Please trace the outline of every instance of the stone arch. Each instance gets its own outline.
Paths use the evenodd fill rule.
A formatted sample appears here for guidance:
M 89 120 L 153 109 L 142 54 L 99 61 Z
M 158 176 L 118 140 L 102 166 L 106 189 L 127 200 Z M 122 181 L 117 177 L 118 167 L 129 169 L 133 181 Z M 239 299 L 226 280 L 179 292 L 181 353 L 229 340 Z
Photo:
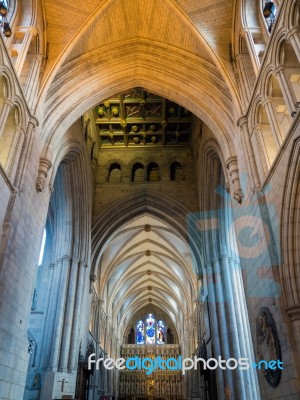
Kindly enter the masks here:
M 190 244 L 193 248 L 196 264 L 200 271 L 202 267 L 202 258 L 201 251 L 198 247 L 198 235 L 196 230 L 192 226 L 190 232 L 187 231 L 186 215 L 190 213 L 187 209 L 172 199 L 165 195 L 144 189 L 127 199 L 113 203 L 110 207 L 96 218 L 92 225 L 92 251 L 91 274 L 96 274 L 97 266 L 106 242 L 112 238 L 114 232 L 118 227 L 132 219 L 144 213 L 155 216 L 164 220 L 174 228 L 185 240 L 189 240 Z M 112 220 L 112 214 L 114 217 Z
M 287 25 L 288 29 L 292 29 L 295 27 L 299 27 L 300 13 L 300 5 L 298 1 L 293 1 L 289 12 L 287 15 Z
M 172 161 L 169 165 L 170 179 L 171 181 L 182 180 L 184 177 L 183 172 L 183 168 L 182 163 L 176 160 L 177 161 Z
M 259 26 L 258 2 L 258 1 L 247 0 L 243 0 L 241 4 L 241 18 L 243 27 L 252 27 Z
M 287 168 L 287 172 L 285 180 L 285 188 L 281 216 L 281 237 L 283 262 L 280 268 L 281 284 L 282 284 L 284 300 L 286 306 L 290 311 L 291 317 L 293 313 L 293 307 L 300 305 L 300 290 L 297 278 L 297 269 L 299 265 L 300 253 L 298 244 L 300 240 L 300 225 L 299 221 L 300 209 L 300 141 L 298 138 L 294 144 L 289 164 Z
M 6 66 L 2 66 L 2 67 L 0 70 L 0 74 L 2 78 L 5 82 L 6 91 L 5 93 L 5 97 L 10 100 L 12 100 L 15 96 L 16 91 L 15 88 L 14 78 L 11 72 Z
M 299 62 L 294 49 L 292 45 L 287 41 L 285 35 L 279 43 L 276 48 L 276 65 L 284 67 L 283 72 L 287 82 L 288 88 L 291 94 L 289 95 L 294 99 L 290 101 L 292 101 L 294 106 L 300 99 L 300 67 Z
M 290 335 L 294 360 L 298 360 L 300 353 L 299 337 L 300 319 L 300 301 L 299 272 L 300 250 L 299 252 L 300 230 L 300 172 L 300 142 L 299 137 L 294 143 L 291 153 L 286 175 L 284 188 L 285 188 L 282 202 L 280 226 L 280 234 L 282 257 L 281 263 L 279 265 L 279 272 L 283 303 L 286 312 L 289 318 L 290 326 Z
M 120 182 L 122 178 L 122 174 L 121 165 L 118 163 L 115 162 L 110 164 L 108 172 L 108 182 Z
M 19 96 L 15 96 L 15 97 L 13 100 L 13 102 L 15 106 L 17 111 L 16 120 L 16 124 L 22 128 L 25 133 L 26 131 L 27 119 L 27 115 L 25 110 L 25 106 L 23 101 Z
M 70 37 L 64 42 L 62 46 L 55 51 L 55 56 L 51 57 L 51 61 L 48 65 L 48 70 L 46 71 L 42 97 L 46 96 L 46 94 L 54 78 L 63 64 L 76 46 L 79 40 L 89 33 L 97 23 L 101 25 L 101 19 L 108 9 L 118 5 L 118 1 L 106 0 L 93 10 L 92 8 L 93 14 L 87 19 L 81 18 L 79 24 L 76 24 L 76 29 L 70 32 Z M 203 35 L 202 30 L 197 27 L 184 12 L 180 11 L 178 5 L 172 1 L 165 1 L 166 4 L 169 9 L 168 12 L 182 24 L 191 35 L 196 37 L 199 45 L 209 54 L 209 58 L 212 58 L 212 63 L 215 63 L 227 85 L 230 89 L 231 93 L 237 100 L 236 93 L 233 82 L 221 59 L 214 49 L 210 42 L 206 39 L 206 35 Z M 235 109 L 239 108 L 239 104 L 235 104 Z M 138 8 L 134 12 L 139 13 Z
M 86 151 L 83 141 L 83 137 L 74 135 L 75 139 L 67 138 L 56 155 L 52 172 L 52 180 L 54 188 L 50 187 L 51 196 L 45 198 L 49 200 L 47 223 L 50 241 L 47 260 L 42 264 L 43 272 L 43 279 L 39 282 L 42 299 L 39 303 L 43 306 L 44 319 L 29 322 L 30 327 L 37 335 L 37 341 L 39 348 L 35 370 L 41 374 L 42 383 L 47 378 L 48 370 L 57 371 L 58 366 L 63 367 L 71 374 L 71 369 L 76 372 L 81 335 L 79 327 L 81 310 L 88 302 L 89 294 L 85 289 L 89 274 L 88 262 L 90 255 L 90 231 L 92 187 L 89 162 L 86 156 Z M 53 388 L 42 385 L 42 395 L 51 399 Z M 41 332 L 49 337 L 49 342 L 42 339 Z M 29 375 L 33 372 L 29 370 Z M 73 126 L 73 134 L 75 130 Z
M 141 162 L 136 160 L 132 163 L 131 172 L 131 181 L 134 182 L 144 182 L 145 180 L 145 170 L 146 170 L 144 165 L 143 162 Z
M 160 169 L 159 163 L 152 161 L 148 163 L 147 168 L 147 181 L 150 182 L 156 182 L 161 180 Z
M 130 42 L 126 41 L 110 47 L 111 54 L 118 53 L 118 64 L 112 64 L 108 62 L 103 64 L 101 69 L 96 68 L 98 58 L 98 50 L 89 55 L 92 60 L 90 73 L 86 75 L 85 61 L 88 56 L 83 56 L 79 62 L 72 67 L 73 61 L 68 62 L 68 68 L 64 68 L 54 81 L 48 93 L 45 105 L 46 113 L 42 130 L 44 145 L 43 155 L 47 157 L 47 153 L 51 153 L 52 141 L 63 134 L 63 127 L 69 126 L 77 118 L 100 101 L 113 95 L 117 92 L 123 92 L 134 87 L 141 87 L 145 89 L 174 101 L 188 109 L 205 122 L 215 132 L 228 156 L 234 151 L 232 124 L 231 106 L 229 94 L 225 96 L 220 93 L 214 98 L 207 98 L 208 88 L 203 91 L 203 85 L 210 85 L 216 95 L 216 87 L 212 81 L 212 75 L 208 63 L 203 63 L 185 52 L 170 48 L 170 51 L 179 62 L 170 63 L 163 58 L 164 50 L 160 45 L 155 43 L 150 46 L 148 42 Z M 74 83 L 72 94 L 61 93 L 62 84 L 68 80 Z M 156 61 L 155 65 L 149 65 L 146 50 L 155 54 L 165 62 Z M 213 111 L 222 107 L 227 115 L 225 119 L 219 120 L 218 115 Z M 194 78 L 186 79 L 181 69 L 185 69 L 194 75 Z M 133 54 L 139 54 L 139 64 Z M 206 101 L 198 93 L 205 93 Z M 178 86 L 185 88 L 179 93 Z M 75 101 L 78 97 L 82 98 L 80 102 Z M 128 51 L 122 51 L 125 45 Z M 82 79 L 77 78 L 82 75 Z

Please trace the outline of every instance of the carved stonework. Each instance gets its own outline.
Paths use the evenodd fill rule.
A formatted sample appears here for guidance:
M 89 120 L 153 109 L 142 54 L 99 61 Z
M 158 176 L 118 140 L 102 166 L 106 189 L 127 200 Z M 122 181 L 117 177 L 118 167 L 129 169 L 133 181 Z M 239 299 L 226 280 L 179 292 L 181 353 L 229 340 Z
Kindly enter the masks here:
M 38 192 L 42 192 L 44 188 L 45 184 L 45 181 L 47 177 L 48 172 L 52 166 L 52 163 L 47 159 L 42 157 L 40 160 L 39 166 L 38 175 L 36 182 L 36 189 Z
M 268 168 L 263 150 L 262 141 L 261 143 L 262 137 L 262 131 L 260 126 L 257 126 L 255 129 L 254 133 L 255 135 L 257 146 L 261 163 L 262 164 L 264 177 L 266 177 L 268 173 Z
M 227 168 L 229 171 L 234 189 L 233 197 L 240 205 L 244 196 L 242 190 L 240 183 L 239 172 L 238 168 L 237 157 L 234 156 L 227 160 Z

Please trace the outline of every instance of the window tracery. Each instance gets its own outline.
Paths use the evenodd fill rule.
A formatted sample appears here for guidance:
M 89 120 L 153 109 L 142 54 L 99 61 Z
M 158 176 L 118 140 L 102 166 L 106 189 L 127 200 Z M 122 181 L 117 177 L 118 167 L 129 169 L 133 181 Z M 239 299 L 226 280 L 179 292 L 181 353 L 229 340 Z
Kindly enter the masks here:
M 156 322 L 156 319 L 153 313 L 148 313 L 145 320 L 141 319 L 136 323 L 136 344 L 166 344 L 166 330 L 164 321 L 160 319 Z

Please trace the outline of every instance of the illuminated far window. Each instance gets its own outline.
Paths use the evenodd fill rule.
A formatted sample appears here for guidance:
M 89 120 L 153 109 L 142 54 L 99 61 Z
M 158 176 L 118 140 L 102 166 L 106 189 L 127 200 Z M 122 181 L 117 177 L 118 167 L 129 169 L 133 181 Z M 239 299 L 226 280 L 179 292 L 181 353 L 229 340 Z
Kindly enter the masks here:
M 155 320 L 153 316 L 153 314 L 148 314 L 148 315 L 146 319 L 146 344 L 155 344 Z
M 136 343 L 139 344 L 144 344 L 145 342 L 145 331 L 144 324 L 142 320 L 139 320 L 136 327 Z
M 42 241 L 42 244 L 41 245 L 39 258 L 38 265 L 41 265 L 42 264 L 44 252 L 46 239 L 46 229 L 44 229 Z
M 157 344 L 165 344 L 165 326 L 163 321 L 161 320 L 160 319 L 157 323 Z

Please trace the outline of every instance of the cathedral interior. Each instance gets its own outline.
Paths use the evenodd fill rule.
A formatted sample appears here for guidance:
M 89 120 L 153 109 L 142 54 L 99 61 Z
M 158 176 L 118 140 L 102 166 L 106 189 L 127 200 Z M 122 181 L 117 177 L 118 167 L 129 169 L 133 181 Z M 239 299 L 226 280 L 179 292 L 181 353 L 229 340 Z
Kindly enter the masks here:
M 88 0 L 84 1 L 16 0 L 0 0 L 0 400 L 300 400 L 300 0 Z

